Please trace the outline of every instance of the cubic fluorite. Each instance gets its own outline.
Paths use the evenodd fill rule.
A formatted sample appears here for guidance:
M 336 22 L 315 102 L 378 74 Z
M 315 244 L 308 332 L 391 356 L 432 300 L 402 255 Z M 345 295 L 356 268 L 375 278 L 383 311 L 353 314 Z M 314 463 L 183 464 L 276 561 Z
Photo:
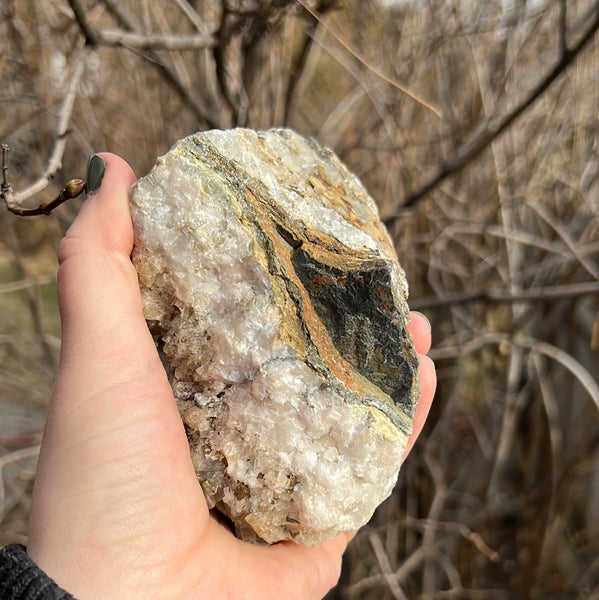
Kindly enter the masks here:
M 179 141 L 131 191 L 131 206 L 136 238 L 133 260 L 139 274 L 146 318 L 161 353 L 188 436 L 192 459 L 208 503 L 232 519 L 240 539 L 270 542 L 289 539 L 310 545 L 366 523 L 379 503 L 389 495 L 396 480 L 418 397 L 418 359 L 406 326 L 408 317 L 406 280 L 372 198 L 332 152 L 288 129 L 257 131 L 240 129 L 200 133 Z

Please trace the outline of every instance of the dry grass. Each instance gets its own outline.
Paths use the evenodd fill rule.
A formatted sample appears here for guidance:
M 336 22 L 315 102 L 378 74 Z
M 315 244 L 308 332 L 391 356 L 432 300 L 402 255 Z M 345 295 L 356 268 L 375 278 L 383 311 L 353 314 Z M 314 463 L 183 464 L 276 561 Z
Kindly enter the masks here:
M 509 127 L 417 201 L 418 191 L 484 137 L 484 132 L 521 104 L 588 31 L 599 11 L 597 0 L 543 0 L 528 3 L 476 2 L 412 2 L 385 9 L 373 1 L 307 2 L 322 18 L 319 24 L 298 2 L 278 2 L 261 14 L 250 0 L 229 3 L 249 10 L 222 18 L 221 2 L 82 1 L 89 23 L 87 47 L 71 8 L 79 1 L 6 1 L 0 9 L 0 139 L 11 146 L 11 179 L 16 190 L 22 190 L 43 175 L 53 152 L 65 98 L 78 64 L 83 66 L 68 124 L 62 167 L 38 197 L 48 201 L 68 178 L 82 176 L 88 154 L 106 149 L 119 153 L 141 174 L 177 139 L 199 129 L 242 124 L 257 128 L 286 124 L 333 147 L 363 181 L 381 206 L 411 284 L 411 305 L 427 313 L 432 323 L 439 384 L 435 405 L 422 438 L 403 470 L 396 490 L 348 549 L 341 582 L 329 598 L 384 600 L 388 598 L 599 598 L 599 443 L 597 375 L 599 371 L 599 42 L 596 34 Z M 56 364 L 59 330 L 54 296 L 55 246 L 77 210 L 74 202 L 49 218 L 24 223 L 5 213 L 0 221 L 0 470 L 0 543 L 26 540 L 26 518 L 36 451 Z M 172 49 L 184 34 L 188 43 L 199 44 L 202 36 L 217 45 L 202 49 Z M 129 32 L 123 46 L 115 46 L 116 34 L 100 33 L 116 29 Z M 145 38 L 158 42 L 152 49 L 138 47 Z

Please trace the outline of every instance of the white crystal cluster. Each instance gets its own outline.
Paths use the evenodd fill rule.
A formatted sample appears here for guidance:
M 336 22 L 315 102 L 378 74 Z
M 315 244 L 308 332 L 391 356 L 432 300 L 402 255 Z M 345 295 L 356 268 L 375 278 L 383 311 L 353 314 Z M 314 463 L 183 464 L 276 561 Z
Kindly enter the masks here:
M 306 139 L 286 130 L 263 132 L 236 130 L 229 132 L 207 132 L 181 141 L 132 189 L 131 205 L 136 237 L 133 259 L 138 271 L 146 318 L 157 340 L 189 438 L 193 464 L 210 505 L 217 508 L 233 521 L 240 538 L 270 543 L 289 538 L 309 545 L 366 523 L 379 503 L 389 495 L 395 482 L 411 425 L 411 414 L 399 428 L 374 401 L 361 401 L 361 394 L 326 368 L 327 358 L 307 331 L 323 330 L 307 303 L 280 291 L 294 288 L 285 279 L 275 244 L 288 248 L 271 227 L 259 225 L 264 204 L 279 226 L 316 239 L 330 238 L 351 252 L 366 252 L 370 257 L 390 256 L 389 244 L 382 233 L 378 240 L 313 191 L 322 157 Z M 357 181 L 352 179 L 357 194 L 364 195 L 370 221 L 377 220 L 376 209 Z M 342 180 L 349 176 L 331 153 L 334 169 L 326 177 Z M 393 275 L 401 280 L 393 293 L 401 298 L 405 284 L 398 265 Z M 417 383 L 409 400 L 414 405 Z M 367 381 L 361 374 L 355 376 L 357 382 Z

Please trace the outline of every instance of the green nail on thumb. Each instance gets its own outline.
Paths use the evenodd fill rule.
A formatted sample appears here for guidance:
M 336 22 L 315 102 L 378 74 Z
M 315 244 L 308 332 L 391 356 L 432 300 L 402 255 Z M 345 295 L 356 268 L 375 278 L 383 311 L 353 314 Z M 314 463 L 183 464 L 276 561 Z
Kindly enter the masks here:
M 88 162 L 86 180 L 87 193 L 95 192 L 101 185 L 106 169 L 106 163 L 99 155 L 92 155 Z

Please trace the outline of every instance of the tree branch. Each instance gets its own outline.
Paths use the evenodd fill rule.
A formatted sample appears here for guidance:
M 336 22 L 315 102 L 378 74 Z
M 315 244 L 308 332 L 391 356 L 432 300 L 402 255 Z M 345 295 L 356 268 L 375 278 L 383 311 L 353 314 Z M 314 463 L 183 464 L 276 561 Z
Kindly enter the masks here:
M 104 0 L 105 5 L 120 23 L 125 30 L 121 35 L 127 36 L 128 41 L 134 43 L 120 44 L 106 42 L 98 31 L 90 24 L 85 11 L 81 5 L 80 0 L 69 0 L 78 24 L 87 42 L 96 46 L 101 44 L 111 46 L 122 45 L 129 48 L 135 48 L 135 41 L 144 36 L 137 32 L 134 21 L 115 3 L 110 0 Z M 138 46 L 141 51 L 141 56 L 157 67 L 165 76 L 177 92 L 185 104 L 191 108 L 200 121 L 204 121 L 208 126 L 213 128 L 218 127 L 218 120 L 212 116 L 206 108 L 198 101 L 198 97 L 191 92 L 183 83 L 174 69 L 165 63 L 154 48 L 163 46 L 150 44 L 149 46 Z M 160 35 L 163 45 L 166 37 Z M 157 36 L 152 36 L 155 43 Z
M 487 302 L 502 303 L 525 302 L 539 302 L 571 297 L 577 297 L 588 294 L 599 294 L 599 280 L 581 283 L 533 288 L 514 294 L 508 294 L 504 290 L 492 289 L 468 292 L 448 294 L 441 297 L 435 296 L 410 299 L 410 309 L 417 310 L 436 308 L 482 301 Z
M 214 46 L 216 42 L 213 35 L 154 35 L 142 34 L 120 30 L 98 30 L 98 44 L 117 47 L 128 47 L 142 49 L 154 49 L 177 50 L 210 48 Z
M 54 144 L 46 169 L 42 176 L 30 186 L 20 192 L 15 193 L 8 179 L 8 145 L 2 145 L 2 180 L 0 192 L 0 198 L 4 201 L 11 212 L 20 216 L 30 216 L 42 214 L 48 214 L 61 203 L 82 193 L 86 184 L 81 180 L 72 180 L 65 186 L 54 200 L 31 209 L 21 207 L 22 203 L 45 189 L 62 165 L 62 159 L 66 145 L 69 124 L 76 96 L 84 70 L 87 51 L 85 48 L 76 52 L 72 60 L 74 66 L 67 85 L 63 101 L 59 111 Z
M 87 17 L 87 13 L 79 0 L 69 0 L 70 4 L 80 28 L 86 40 L 86 44 L 94 46 L 98 44 L 100 40 L 97 32 L 93 26 L 92 26 Z
M 419 96 L 395 80 L 385 74 L 372 64 L 367 61 L 341 37 L 330 29 L 322 20 L 317 13 L 308 6 L 304 0 L 296 0 L 306 12 L 319 22 L 323 29 L 345 49 L 351 55 L 366 68 L 388 84 L 394 87 L 434 114 L 438 118 L 442 117 L 440 110 L 430 102 Z
M 290 76 L 287 84 L 287 88 L 285 97 L 283 123 L 288 124 L 292 102 L 295 94 L 296 88 L 306 65 L 309 54 L 314 42 L 314 37 L 319 21 L 308 13 L 309 21 L 304 32 L 304 38 L 300 49 L 295 56 L 290 68 Z
M 401 207 L 403 209 L 413 206 L 448 177 L 462 168 L 485 149 L 488 145 L 500 135 L 527 109 L 532 105 L 569 66 L 591 40 L 599 29 L 599 2 L 591 12 L 595 13 L 590 25 L 577 43 L 571 49 L 565 48 L 557 62 L 549 72 L 525 98 L 510 111 L 504 115 L 485 119 L 472 133 L 465 142 L 454 151 L 453 157 L 444 163 L 430 181 L 408 197 Z M 391 224 L 400 215 L 393 215 L 385 220 L 386 225 Z

